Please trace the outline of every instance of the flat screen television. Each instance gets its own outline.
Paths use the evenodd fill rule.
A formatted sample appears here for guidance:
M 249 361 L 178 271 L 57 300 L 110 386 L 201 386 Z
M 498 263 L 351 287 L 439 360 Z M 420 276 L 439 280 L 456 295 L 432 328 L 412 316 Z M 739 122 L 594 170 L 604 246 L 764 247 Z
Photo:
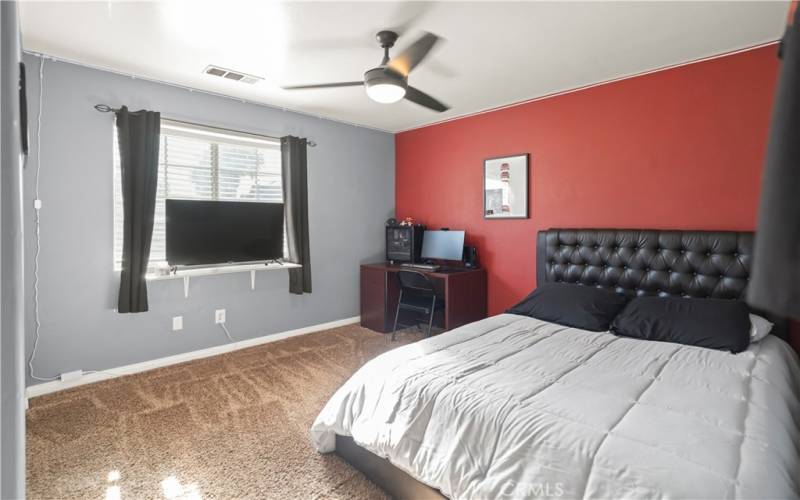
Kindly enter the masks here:
M 284 205 L 279 203 L 166 199 L 166 258 L 169 266 L 188 266 L 263 261 L 283 258 L 283 243 Z

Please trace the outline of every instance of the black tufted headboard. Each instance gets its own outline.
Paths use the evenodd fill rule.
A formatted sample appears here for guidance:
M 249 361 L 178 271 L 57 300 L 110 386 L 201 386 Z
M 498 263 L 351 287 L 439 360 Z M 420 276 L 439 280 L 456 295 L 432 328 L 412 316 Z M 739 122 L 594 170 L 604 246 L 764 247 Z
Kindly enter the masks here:
M 627 295 L 676 296 L 699 298 L 744 299 L 748 283 L 752 258 L 754 234 L 750 232 L 614 229 L 547 229 L 539 232 L 537 240 L 537 283 L 563 282 L 608 288 Z M 783 318 L 769 317 L 775 324 L 774 333 L 786 339 L 788 324 Z

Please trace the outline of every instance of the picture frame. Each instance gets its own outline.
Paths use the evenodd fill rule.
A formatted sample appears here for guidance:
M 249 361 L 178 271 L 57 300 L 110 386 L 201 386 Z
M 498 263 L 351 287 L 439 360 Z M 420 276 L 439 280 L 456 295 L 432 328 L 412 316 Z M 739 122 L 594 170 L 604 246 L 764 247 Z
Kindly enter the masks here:
M 529 173 L 530 153 L 520 154 L 489 158 L 484 160 L 483 197 L 483 219 L 501 220 L 512 219 L 529 219 Z

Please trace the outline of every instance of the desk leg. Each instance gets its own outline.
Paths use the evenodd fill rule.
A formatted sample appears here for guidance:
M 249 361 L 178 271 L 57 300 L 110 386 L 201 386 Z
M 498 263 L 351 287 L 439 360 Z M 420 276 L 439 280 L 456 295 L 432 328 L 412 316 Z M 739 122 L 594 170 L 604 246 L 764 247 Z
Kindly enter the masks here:
M 472 322 L 486 318 L 487 312 L 486 272 L 472 272 L 470 273 L 453 273 L 448 276 L 445 294 L 446 301 L 445 308 L 445 329 L 451 330 Z

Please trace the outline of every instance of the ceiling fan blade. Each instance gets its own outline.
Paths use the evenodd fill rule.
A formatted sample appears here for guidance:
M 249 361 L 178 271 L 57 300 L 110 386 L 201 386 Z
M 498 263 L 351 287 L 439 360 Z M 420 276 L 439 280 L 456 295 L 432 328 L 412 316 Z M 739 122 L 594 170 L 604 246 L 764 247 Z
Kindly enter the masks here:
M 450 108 L 436 99 L 425 93 L 409 85 L 406 90 L 405 99 L 435 111 L 440 112 L 446 111 Z
M 437 35 L 430 33 L 425 34 L 388 62 L 387 66 L 397 72 L 406 77 L 427 55 L 433 47 L 440 39 Z
M 353 81 L 349 82 L 342 82 L 322 84 L 299 85 L 289 86 L 283 86 L 282 89 L 287 90 L 311 89 L 330 88 L 344 87 L 359 86 L 363 86 L 363 81 Z
M 416 25 L 419 21 L 435 4 L 430 1 L 414 1 L 412 2 L 399 2 L 388 19 L 395 20 L 395 24 L 390 24 L 383 23 L 402 36 Z

